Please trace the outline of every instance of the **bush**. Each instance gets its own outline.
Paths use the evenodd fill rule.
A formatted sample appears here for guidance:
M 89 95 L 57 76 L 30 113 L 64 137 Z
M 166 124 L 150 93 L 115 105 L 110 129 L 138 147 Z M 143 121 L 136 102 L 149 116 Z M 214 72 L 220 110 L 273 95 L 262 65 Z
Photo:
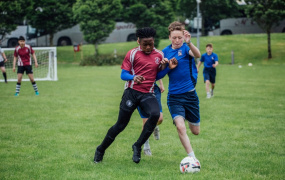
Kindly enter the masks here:
M 84 59 L 80 61 L 80 65 L 83 66 L 90 66 L 98 65 L 96 66 L 111 65 L 117 65 L 121 64 L 125 56 L 126 55 L 117 55 L 117 57 L 114 57 L 114 55 L 95 55 L 97 56 L 91 55 L 93 56 L 87 56 L 83 58 Z

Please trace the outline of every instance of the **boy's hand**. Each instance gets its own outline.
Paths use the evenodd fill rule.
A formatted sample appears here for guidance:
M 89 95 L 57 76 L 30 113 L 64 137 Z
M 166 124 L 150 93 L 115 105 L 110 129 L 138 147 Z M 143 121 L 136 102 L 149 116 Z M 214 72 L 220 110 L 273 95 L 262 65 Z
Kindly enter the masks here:
M 36 69 L 38 67 L 38 63 L 36 61 L 35 65 Z
M 132 79 L 138 84 L 142 83 L 145 79 L 143 76 L 137 75 Z
M 178 62 L 176 58 L 174 57 L 170 60 L 169 61 L 169 68 L 172 69 L 176 68 L 176 67 L 178 64 Z
M 161 62 L 159 62 L 163 65 L 168 63 L 169 62 L 167 58 L 163 58 Z
M 159 87 L 162 94 L 165 90 L 165 89 L 163 85 L 160 85 Z
M 184 35 L 184 39 L 186 43 L 190 43 L 191 39 L 191 34 L 186 30 L 183 31 Z

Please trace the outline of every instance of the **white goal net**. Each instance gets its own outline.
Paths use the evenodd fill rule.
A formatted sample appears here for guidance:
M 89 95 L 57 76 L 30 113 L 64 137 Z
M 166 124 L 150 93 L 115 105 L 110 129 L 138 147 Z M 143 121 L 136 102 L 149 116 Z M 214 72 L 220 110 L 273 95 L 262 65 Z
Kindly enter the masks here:
M 35 68 L 34 60 L 33 59 L 31 54 L 32 59 L 33 73 L 35 81 L 45 81 L 49 80 L 52 81 L 56 81 L 58 80 L 57 75 L 57 56 L 56 47 L 36 47 L 32 49 L 36 52 L 35 53 L 37 58 L 38 65 L 38 68 Z M 17 81 L 17 61 L 16 62 L 16 70 L 14 73 L 13 70 L 13 64 L 14 52 L 15 48 L 2 48 L 8 60 L 5 64 L 5 67 L 7 75 L 7 80 L 10 81 Z M 30 81 L 26 73 L 23 76 L 23 81 Z M 0 76 L 0 81 L 3 82 L 4 80 L 3 76 L 1 74 Z

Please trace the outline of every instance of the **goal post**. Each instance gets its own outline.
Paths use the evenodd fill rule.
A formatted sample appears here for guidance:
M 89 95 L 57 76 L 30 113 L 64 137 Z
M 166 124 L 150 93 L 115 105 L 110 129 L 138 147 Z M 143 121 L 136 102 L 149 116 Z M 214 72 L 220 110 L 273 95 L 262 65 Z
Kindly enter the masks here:
M 37 58 L 38 66 L 36 69 L 35 64 L 32 55 L 31 55 L 33 70 L 34 77 L 35 81 L 56 81 L 58 80 L 57 73 L 57 52 L 56 47 L 34 47 L 33 49 L 35 52 Z M 8 61 L 5 63 L 5 67 L 7 76 L 7 81 L 17 81 L 17 61 L 16 62 L 16 70 L 14 73 L 13 70 L 13 66 L 14 52 L 15 48 L 2 48 L 6 56 Z M 22 81 L 30 81 L 26 73 L 23 76 Z M 4 80 L 3 76 L 1 74 L 0 76 L 0 81 L 3 82 Z

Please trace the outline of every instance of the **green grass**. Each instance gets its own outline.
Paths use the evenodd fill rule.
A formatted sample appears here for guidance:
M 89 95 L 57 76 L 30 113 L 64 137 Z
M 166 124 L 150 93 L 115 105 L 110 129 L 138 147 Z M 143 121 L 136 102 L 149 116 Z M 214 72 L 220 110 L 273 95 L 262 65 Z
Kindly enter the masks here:
M 137 139 L 141 131 L 142 121 L 137 112 L 134 113 L 128 126 L 116 139 L 106 152 L 103 162 L 99 164 L 93 164 L 93 159 L 95 148 L 103 139 L 107 131 L 116 121 L 123 89 L 124 82 L 120 80 L 120 66 L 84 67 L 71 64 L 59 64 L 58 69 L 59 81 L 53 82 L 47 81 L 37 82 L 41 96 L 36 97 L 29 82 L 22 82 L 20 97 L 13 97 L 16 82 L 9 82 L 8 84 L 0 83 L 1 112 L 0 129 L 0 179 L 206 179 L 285 179 L 285 144 L 284 140 L 285 134 L 285 106 L 284 80 L 285 64 L 280 64 L 244 66 L 240 68 L 236 65 L 222 65 L 218 66 L 217 84 L 214 98 L 207 100 L 201 72 L 199 76 L 197 90 L 200 101 L 201 125 L 201 132 L 199 136 L 192 135 L 188 129 L 189 136 L 196 155 L 202 166 L 201 172 L 197 174 L 181 174 L 179 170 L 179 164 L 186 154 L 180 142 L 166 105 L 167 92 L 162 94 L 162 101 L 164 116 L 164 122 L 160 127 L 161 139 L 156 142 L 152 136 L 150 140 L 153 156 L 147 157 L 143 155 L 140 164 L 132 163 L 132 151 L 131 146 Z M 163 80 L 166 87 L 168 86 L 168 77 Z
M 271 46 L 273 58 L 271 60 L 267 60 L 267 34 L 248 34 L 225 36 L 208 36 L 200 38 L 200 47 L 201 53 L 205 53 L 205 48 L 206 44 L 211 43 L 214 45 L 214 52 L 218 54 L 219 58 L 219 62 L 223 64 L 231 64 L 231 55 L 232 49 L 234 52 L 235 64 L 247 64 L 250 62 L 254 64 L 284 64 L 285 48 L 285 38 L 284 33 L 271 33 Z M 118 54 L 126 54 L 128 50 L 132 49 L 134 47 L 138 46 L 136 42 L 128 42 L 124 43 L 119 43 L 103 44 L 99 45 L 99 54 L 113 54 L 115 48 Z M 80 62 L 81 56 L 78 52 L 74 58 L 73 47 L 71 46 L 67 46 L 65 47 L 58 47 L 58 56 L 59 62 L 70 63 L 76 63 Z M 95 50 L 94 49 L 94 45 L 83 45 L 83 56 L 93 55 Z M 162 50 L 165 47 L 170 44 L 170 40 L 166 39 L 165 40 L 161 40 L 158 49 Z M 192 41 L 196 46 L 197 42 L 196 38 L 192 38 Z

